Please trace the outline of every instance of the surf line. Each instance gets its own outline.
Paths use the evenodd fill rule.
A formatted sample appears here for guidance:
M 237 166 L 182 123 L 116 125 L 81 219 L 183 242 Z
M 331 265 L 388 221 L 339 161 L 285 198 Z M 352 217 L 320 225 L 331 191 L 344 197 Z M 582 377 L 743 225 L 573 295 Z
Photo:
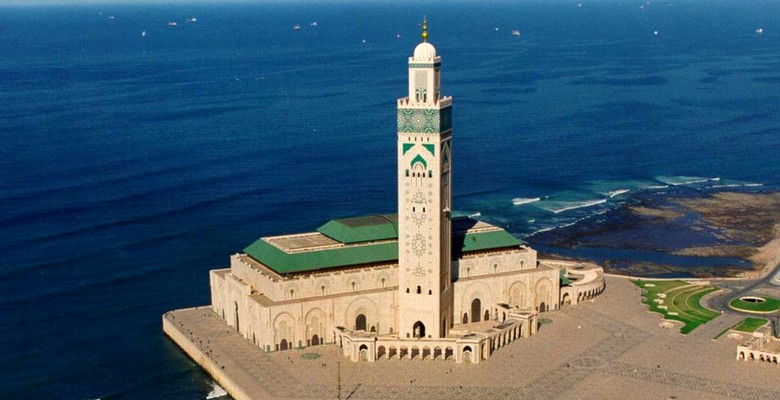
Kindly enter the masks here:
M 570 204 L 572 205 L 557 209 L 546 209 L 552 213 L 557 214 L 567 211 L 576 209 L 589 207 L 605 203 L 609 200 L 605 199 L 598 199 L 598 200 L 576 203 L 577 202 L 561 203 L 564 204 Z
M 512 199 L 512 203 L 516 206 L 530 203 L 537 202 L 541 200 L 541 198 L 537 197 L 535 198 L 516 198 Z

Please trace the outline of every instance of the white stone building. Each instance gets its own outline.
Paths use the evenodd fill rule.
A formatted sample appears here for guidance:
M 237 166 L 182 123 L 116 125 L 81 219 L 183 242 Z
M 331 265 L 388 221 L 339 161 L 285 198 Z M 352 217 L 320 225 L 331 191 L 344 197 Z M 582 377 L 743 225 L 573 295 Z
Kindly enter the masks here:
M 469 218 L 451 217 L 452 98 L 441 96 L 441 59 L 428 41 L 425 23 L 422 41 L 409 59 L 408 96 L 398 100 L 397 172 L 398 176 L 398 213 L 331 220 L 314 232 L 261 238 L 231 258 L 230 268 L 210 271 L 212 309 L 249 340 L 269 352 L 333 342 L 342 347 L 345 355 L 355 361 L 382 358 L 429 358 L 479 362 L 501 346 L 536 332 L 538 313 L 558 309 L 564 300 L 568 305 L 600 293 L 604 286 L 600 267 L 576 267 L 582 271 L 569 275 L 575 282 L 563 277 L 573 264 L 539 262 L 536 252 L 499 227 Z M 567 284 L 565 299 L 561 295 L 561 280 Z

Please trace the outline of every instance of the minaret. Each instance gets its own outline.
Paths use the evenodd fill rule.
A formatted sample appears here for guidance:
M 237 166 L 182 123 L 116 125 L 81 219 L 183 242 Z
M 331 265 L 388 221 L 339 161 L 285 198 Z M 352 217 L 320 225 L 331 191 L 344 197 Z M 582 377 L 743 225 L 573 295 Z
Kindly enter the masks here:
M 436 49 L 428 42 L 427 21 L 423 20 L 422 43 L 418 44 L 408 62 L 408 96 L 398 100 L 398 197 L 399 243 L 399 288 L 398 331 L 401 338 L 428 337 L 437 338 L 446 337 L 453 320 L 453 295 L 451 273 L 451 178 L 450 174 L 451 152 L 451 97 L 442 97 L 440 87 L 441 58 L 436 55 Z

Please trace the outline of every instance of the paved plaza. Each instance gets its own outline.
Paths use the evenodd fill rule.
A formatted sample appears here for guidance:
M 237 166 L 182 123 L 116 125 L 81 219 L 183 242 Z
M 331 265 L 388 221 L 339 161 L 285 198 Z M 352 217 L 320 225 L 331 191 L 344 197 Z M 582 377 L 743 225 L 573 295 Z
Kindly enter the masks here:
M 735 360 L 735 347 L 742 341 L 726 338 L 712 339 L 720 332 L 739 321 L 740 316 L 723 315 L 687 335 L 680 334 L 677 329 L 659 328 L 659 315 L 650 313 L 639 301 L 639 289 L 623 278 L 607 277 L 607 291 L 594 301 L 541 315 L 542 325 L 537 336 L 521 339 L 500 349 L 487 360 L 479 364 L 458 364 L 452 361 L 430 360 L 380 360 L 374 363 L 349 361 L 341 356 L 340 349 L 333 344 L 266 354 L 230 328 L 207 307 L 169 312 L 164 318 L 206 356 L 204 362 L 211 363 L 254 399 L 309 399 L 338 398 L 338 378 L 340 369 L 342 399 L 594 399 L 614 398 L 649 399 L 780 399 L 780 366 Z M 315 352 L 320 358 L 306 359 L 302 355 Z

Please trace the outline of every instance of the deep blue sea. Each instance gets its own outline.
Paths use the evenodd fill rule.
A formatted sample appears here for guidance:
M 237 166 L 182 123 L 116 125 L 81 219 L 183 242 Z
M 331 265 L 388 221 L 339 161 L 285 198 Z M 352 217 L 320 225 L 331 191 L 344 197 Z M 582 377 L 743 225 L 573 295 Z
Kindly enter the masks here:
M 719 189 L 768 190 L 780 188 L 780 0 L 527 1 L 419 2 L 403 1 L 136 5 L 0 6 L 0 355 L 0 399 L 206 399 L 213 382 L 162 335 L 160 317 L 167 310 L 209 304 L 208 270 L 227 266 L 229 257 L 260 236 L 313 229 L 333 217 L 395 212 L 396 99 L 405 95 L 407 58 L 419 40 L 419 21 L 427 14 L 431 41 L 442 57 L 443 93 L 454 97 L 454 208 L 504 226 L 520 237 L 570 224 L 616 208 L 633 196 L 680 189 L 703 193 Z

